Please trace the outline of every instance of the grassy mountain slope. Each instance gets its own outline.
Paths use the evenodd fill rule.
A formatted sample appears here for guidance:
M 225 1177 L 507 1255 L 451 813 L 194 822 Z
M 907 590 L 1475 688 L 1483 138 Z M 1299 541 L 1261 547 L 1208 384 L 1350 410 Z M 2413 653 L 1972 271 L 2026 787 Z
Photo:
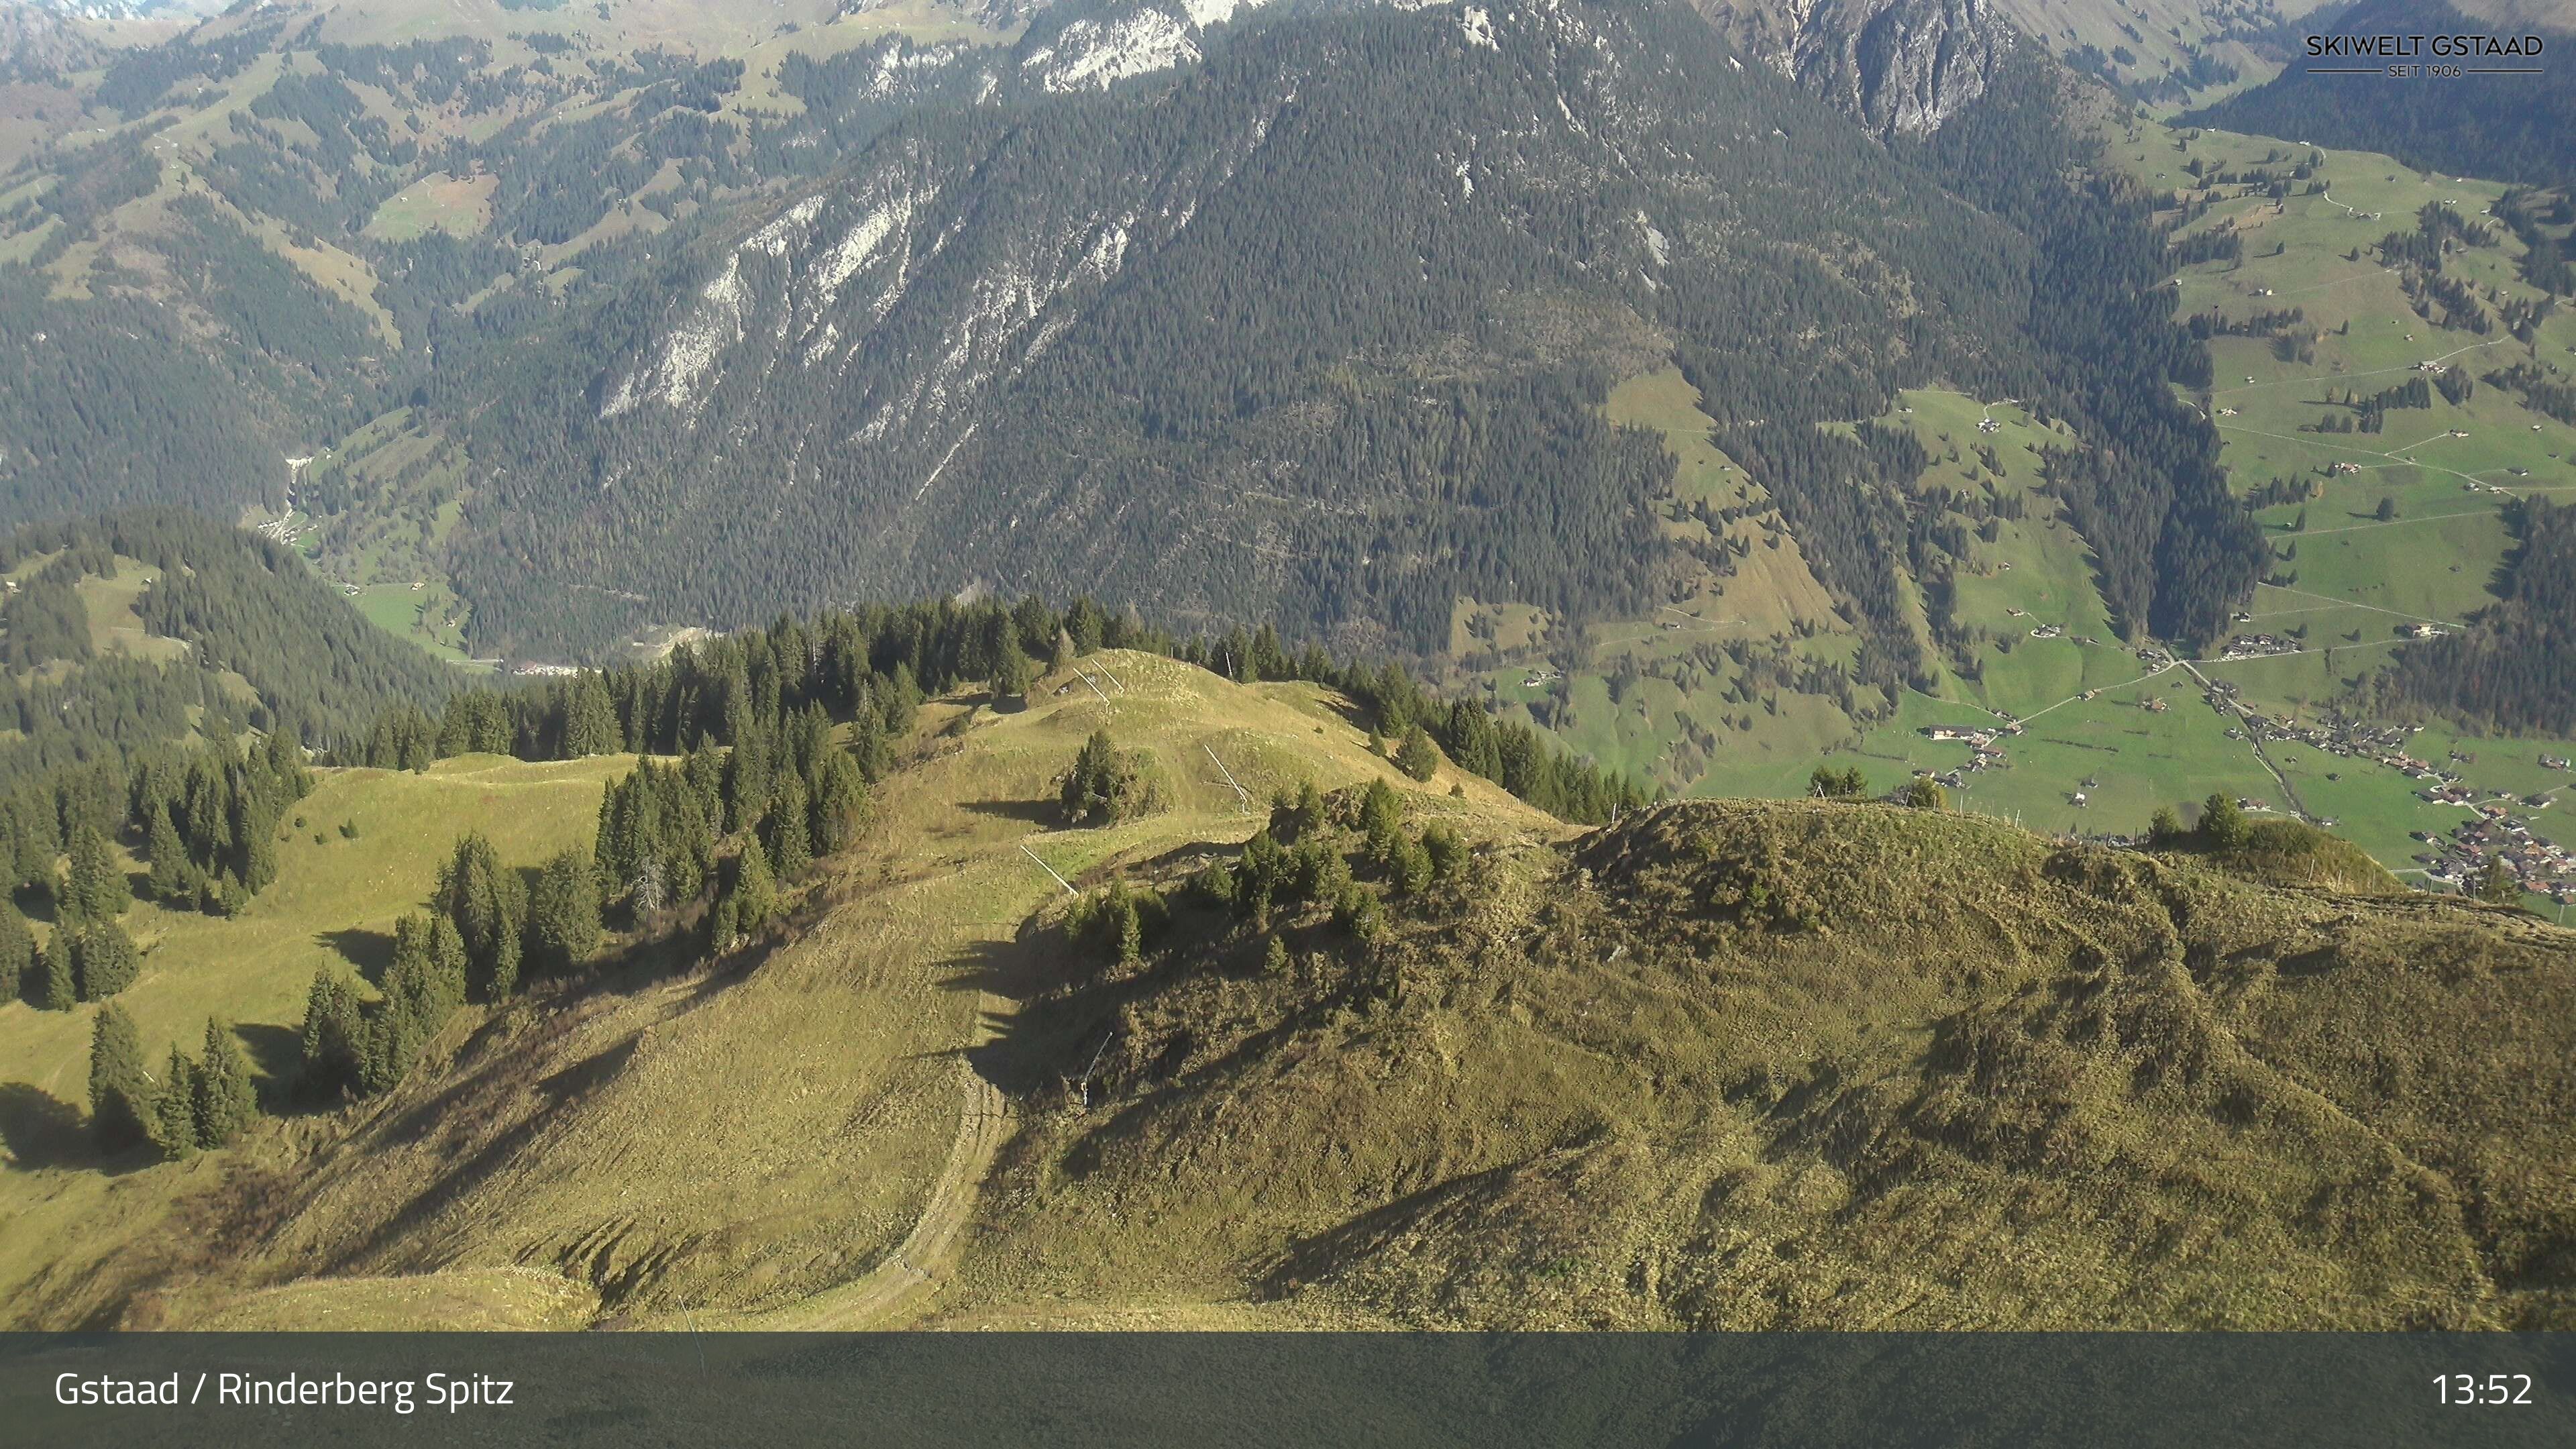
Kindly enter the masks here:
M 360 1109 L 274 1128 L 231 1176 L 204 1162 L 119 1178 L 174 1211 L 258 1226 L 202 1261 L 175 1259 L 102 1231 L 38 1291 L 13 1294 L 23 1321 L 81 1321 L 122 1301 L 142 1320 L 261 1322 L 312 1311 L 348 1322 L 530 1320 L 579 1302 L 633 1319 L 689 1307 L 702 1315 L 790 1308 L 859 1273 L 906 1238 L 979 1096 L 968 1052 L 1013 1006 L 991 983 L 1049 970 L 1048 938 L 1022 932 L 1030 912 L 1061 891 L 1020 845 L 1075 881 L 1096 881 L 1110 864 L 1239 837 L 1253 826 L 1207 751 L 1256 793 L 1311 776 L 1328 785 L 1400 775 L 1364 754 L 1362 733 L 1301 687 L 1238 687 L 1169 660 L 1114 653 L 1099 658 L 1110 704 L 1064 674 L 1038 709 L 1002 714 L 965 702 L 931 707 L 905 766 L 876 792 L 870 840 L 833 861 L 802 906 L 793 940 L 709 971 L 654 955 L 593 985 L 542 995 L 501 1018 L 460 1023 L 443 1042 L 453 1059 Z M 1126 748 L 1149 748 L 1169 810 L 1109 830 L 1046 830 L 1056 778 L 1092 729 L 1106 725 Z M 1455 809 L 1526 831 L 1556 828 L 1485 782 L 1444 772 L 1427 788 L 1466 790 Z M 228 1307 L 244 1289 L 319 1276 L 283 1290 L 296 1309 L 267 1297 Z M 299 998 L 311 966 L 298 962 L 278 984 Z M 156 1218 L 139 1207 L 120 1226 L 148 1238 Z M 553 1285 L 496 1269 L 543 1268 Z M 596 809 L 588 783 L 571 812 Z
M 2294 840 L 2236 862 L 2063 847 L 1984 818 L 1865 805 L 1682 804 L 1579 836 L 1446 766 L 1418 787 L 1369 754 L 1339 702 L 1300 685 L 1237 686 L 1173 661 L 1113 651 L 1043 682 L 1026 710 L 967 696 L 931 704 L 874 795 L 867 833 L 804 890 L 786 934 L 713 964 L 659 949 L 453 1025 L 402 1088 L 361 1106 L 269 1123 L 244 1149 L 105 1177 L 62 1137 L 12 1135 L 11 1312 L 18 1323 L 824 1325 L 2373 1326 L 2563 1322 L 2569 1281 L 2571 938 L 2518 914 L 2428 898 L 2253 884 L 2243 868 L 2383 892 L 2387 884 Z M 1386 910 L 1374 944 L 1284 898 L 1265 929 L 1196 902 L 1186 879 L 1254 831 L 1269 793 L 1307 779 L 1337 792 L 1344 821 L 1367 780 L 1397 787 L 1410 831 L 1444 821 L 1475 842 L 1462 873 Z M 1165 808 L 1103 830 L 1054 826 L 1056 782 L 1094 728 L 1139 751 Z M 573 766 L 443 765 L 424 778 L 334 775 L 305 812 L 352 790 L 396 800 L 518 779 L 562 805 L 539 830 L 581 833 L 602 761 Z M 1087 891 L 1114 877 L 1163 890 L 1172 921 L 1126 966 L 1068 938 L 1053 869 Z M 373 838 L 298 852 L 241 929 L 300 900 Z M 282 1006 L 310 966 L 264 972 Z M 388 915 L 416 883 L 383 886 Z
M 2469 906 L 2260 888 L 2175 860 L 2058 846 L 1989 821 L 1873 805 L 1669 806 L 1565 848 L 1501 849 L 1365 952 L 1297 922 L 1298 965 L 1265 975 L 1243 949 L 1192 938 L 1131 975 L 1064 993 L 1061 1010 L 1119 1023 L 1087 1111 L 1034 1112 L 987 1195 L 952 1315 L 970 1322 L 989 1307 L 1172 1290 L 1441 1326 L 1789 1328 L 2495 1324 L 2566 1321 L 2571 1079 L 2562 1059 L 2576 959 L 2564 934 Z M 1020 1066 L 1033 1081 L 1079 1069 L 1080 1034 L 1059 1031 Z
M 485 832 L 512 865 L 531 865 L 591 834 L 603 781 L 627 767 L 622 756 L 538 766 L 479 755 L 442 762 L 425 775 L 351 769 L 327 772 L 280 826 L 280 878 L 236 917 L 225 920 L 138 901 L 121 922 L 145 952 L 141 977 L 116 1000 L 136 1021 L 154 1071 L 174 1041 L 194 1051 L 210 1015 L 230 1020 L 264 1078 L 264 1092 L 282 1106 L 295 1065 L 306 992 L 318 967 L 372 976 L 390 959 L 393 920 L 420 907 L 453 840 L 470 829 Z M 167 1272 L 207 1245 L 172 1237 L 174 1225 L 210 1222 L 191 1202 L 261 1181 L 301 1133 L 302 1124 L 238 1156 L 151 1167 L 99 1162 L 83 1133 L 92 1011 L 44 1012 L 14 999 L 0 1008 L 0 1132 L 9 1159 L 0 1186 L 0 1294 L 16 1306 L 16 1321 L 85 1322 L 111 1309 L 133 1276 Z

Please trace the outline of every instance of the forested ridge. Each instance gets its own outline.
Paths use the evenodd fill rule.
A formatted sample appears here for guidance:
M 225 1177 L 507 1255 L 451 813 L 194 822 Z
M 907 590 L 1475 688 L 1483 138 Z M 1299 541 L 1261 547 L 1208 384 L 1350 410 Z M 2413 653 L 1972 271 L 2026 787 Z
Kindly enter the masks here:
M 997 702 L 1024 692 L 1036 674 L 1065 668 L 1100 648 L 1132 649 L 1177 658 L 1240 682 L 1302 680 L 1341 690 L 1362 712 L 1398 765 L 1427 776 L 1404 751 L 1418 730 L 1455 762 L 1568 821 L 1593 822 L 1649 803 L 1644 788 L 1568 755 L 1527 725 L 1498 718 L 1479 701 L 1439 699 L 1395 660 L 1335 659 L 1318 645 L 1293 646 L 1272 626 L 1184 636 L 1081 597 L 1060 609 L 1034 596 L 1013 604 L 949 600 L 828 612 L 678 647 L 660 662 L 456 693 L 435 713 L 410 704 L 392 707 L 334 762 L 423 771 L 438 759 L 470 752 L 497 752 L 535 761 L 624 751 L 689 758 L 721 748 L 722 828 L 736 831 L 760 822 L 775 783 L 772 761 L 793 758 L 798 779 L 814 775 L 824 751 L 815 731 L 849 726 L 848 754 L 870 782 L 890 765 L 889 741 L 907 731 L 927 696 L 983 685 Z M 837 794 L 813 779 L 812 798 Z
M 451 687 L 451 675 L 433 659 L 372 627 L 288 548 L 185 509 L 162 507 L 22 528 L 0 542 L 0 573 L 44 555 L 54 556 L 0 611 L 0 650 L 20 672 L 59 662 L 97 669 L 87 613 L 71 589 L 81 578 L 113 575 L 122 557 L 159 573 L 133 605 L 146 633 L 188 645 L 186 658 L 165 669 L 166 689 L 135 676 L 140 701 L 178 690 L 193 704 L 211 707 L 216 696 L 233 701 L 225 712 L 243 726 L 268 731 L 283 726 L 325 743 L 363 727 L 392 699 L 433 702 Z M 37 716 L 75 693 L 92 694 L 92 707 L 111 717 L 125 713 L 111 687 L 70 691 L 16 673 L 0 685 L 0 710 L 12 711 L 23 738 L 0 750 L 0 775 L 143 744 L 150 737 L 104 729 L 51 729 Z M 237 674 L 253 695 L 245 701 L 215 686 L 214 677 Z

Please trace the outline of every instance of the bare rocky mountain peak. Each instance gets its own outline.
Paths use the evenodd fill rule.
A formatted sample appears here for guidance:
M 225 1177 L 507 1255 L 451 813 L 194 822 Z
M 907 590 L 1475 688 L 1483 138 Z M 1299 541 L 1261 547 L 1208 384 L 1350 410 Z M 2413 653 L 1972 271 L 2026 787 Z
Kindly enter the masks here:
M 2017 38 L 2011 25 L 1985 0 L 1781 0 L 1699 0 L 1702 13 L 1735 42 L 1883 136 L 1926 136 L 1982 95 Z

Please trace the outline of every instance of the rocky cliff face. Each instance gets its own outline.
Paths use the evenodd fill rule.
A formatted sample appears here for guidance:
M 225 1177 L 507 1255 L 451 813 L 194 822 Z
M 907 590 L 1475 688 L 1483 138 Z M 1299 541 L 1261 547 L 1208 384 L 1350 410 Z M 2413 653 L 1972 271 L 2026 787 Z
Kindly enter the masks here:
M 1983 0 L 1699 0 L 1702 12 L 1734 41 L 1883 136 L 1929 134 L 1980 96 L 2018 36 Z
M 0 2 L 0 80 L 55 84 L 69 73 L 103 63 L 99 47 L 71 21 L 43 7 Z

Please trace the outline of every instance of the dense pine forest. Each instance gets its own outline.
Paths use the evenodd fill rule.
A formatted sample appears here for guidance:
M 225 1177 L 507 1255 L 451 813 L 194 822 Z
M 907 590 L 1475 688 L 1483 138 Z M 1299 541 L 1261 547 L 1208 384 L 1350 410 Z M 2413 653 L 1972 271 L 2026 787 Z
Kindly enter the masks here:
M 289 549 L 187 510 L 158 507 L 20 529 L 0 543 L 0 573 L 45 560 L 0 606 L 0 654 L 12 671 L 0 684 L 0 713 L 19 733 L 0 750 L 0 781 L 79 761 L 113 757 L 187 733 L 186 712 L 212 711 L 208 735 L 236 732 L 220 726 L 295 730 L 321 744 L 367 726 L 392 698 L 433 702 L 451 686 L 439 664 L 369 624 Z M 154 574 L 134 597 L 133 612 L 146 636 L 184 646 L 175 662 L 157 668 L 134 658 L 99 654 L 81 582 L 118 575 L 122 559 Z

